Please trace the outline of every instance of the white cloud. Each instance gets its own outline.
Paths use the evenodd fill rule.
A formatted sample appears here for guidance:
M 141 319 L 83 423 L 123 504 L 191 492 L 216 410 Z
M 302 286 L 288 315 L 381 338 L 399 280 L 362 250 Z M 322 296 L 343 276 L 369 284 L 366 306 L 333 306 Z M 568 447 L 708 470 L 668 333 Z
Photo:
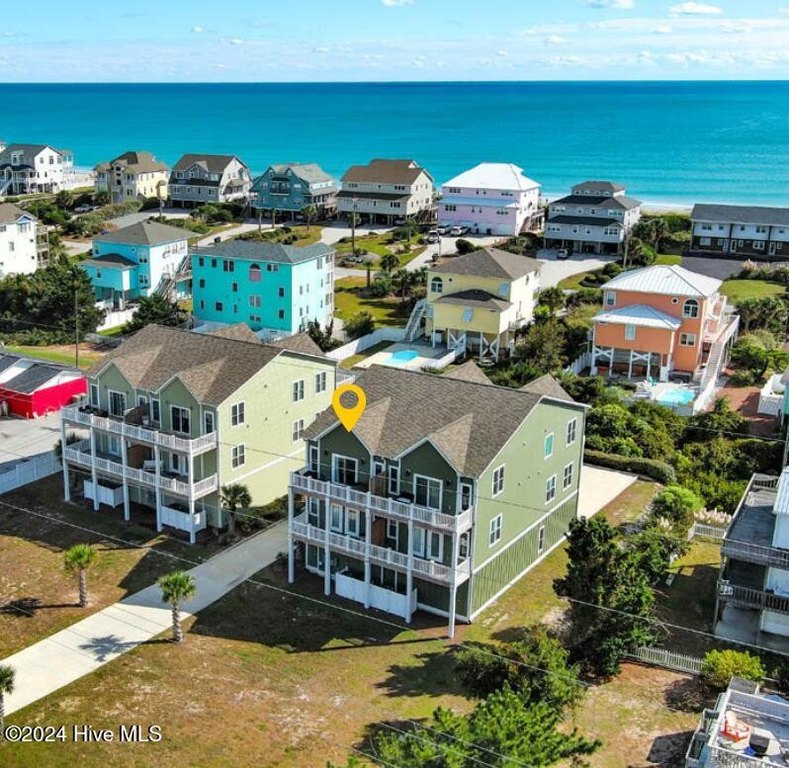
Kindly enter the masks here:
M 720 7 L 710 4 L 690 1 L 675 5 L 670 8 L 671 15 L 718 15 L 724 13 Z
M 782 14 L 789 14 L 789 6 L 785 6 L 778 9 L 778 12 Z
M 566 38 L 559 35 L 550 35 L 544 39 L 544 45 L 559 45 L 566 42 Z
M 381 4 L 387 7 L 407 6 L 413 4 L 413 0 L 381 0 Z
M 673 27 L 669 24 L 660 24 L 651 29 L 652 33 L 657 34 L 671 34 L 673 31 Z
M 197 34 L 203 33 L 204 32 L 204 28 L 202 26 L 196 25 L 191 28 L 191 32 Z
M 608 9 L 627 10 L 632 9 L 636 6 L 634 0 L 585 0 L 587 6 L 602 9 Z
M 245 40 L 241 38 L 235 37 L 236 38 L 231 38 L 229 41 L 230 45 L 236 46 L 240 46 L 245 44 Z
M 719 25 L 719 29 L 723 32 L 729 34 L 747 34 L 753 31 L 752 27 L 744 23 L 738 23 L 724 22 Z

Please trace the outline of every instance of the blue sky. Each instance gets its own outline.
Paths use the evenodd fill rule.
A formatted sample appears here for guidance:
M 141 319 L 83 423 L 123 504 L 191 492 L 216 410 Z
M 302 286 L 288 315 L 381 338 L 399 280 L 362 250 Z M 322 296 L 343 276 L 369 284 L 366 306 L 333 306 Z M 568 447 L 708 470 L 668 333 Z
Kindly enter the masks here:
M 72 3 L 43 1 L 15 5 L 15 14 L 0 17 L 0 80 L 7 82 L 209 81 L 534 80 L 657 79 L 789 79 L 789 0 L 555 0 L 263 0 L 242 2 L 142 0 L 122 5 L 102 0 L 82 0 Z

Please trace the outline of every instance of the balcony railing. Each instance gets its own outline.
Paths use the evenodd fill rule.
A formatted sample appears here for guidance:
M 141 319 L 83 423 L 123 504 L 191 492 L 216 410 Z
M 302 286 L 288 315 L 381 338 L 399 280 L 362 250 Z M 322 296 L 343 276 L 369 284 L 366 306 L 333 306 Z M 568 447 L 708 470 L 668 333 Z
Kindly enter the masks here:
M 61 415 L 64 420 L 119 435 L 134 441 L 156 445 L 160 447 L 185 453 L 199 454 L 217 447 L 217 433 L 213 432 L 193 438 L 181 437 L 154 429 L 127 423 L 118 417 L 102 416 L 81 409 L 77 406 L 67 406 L 61 409 Z
M 155 473 L 138 468 L 128 466 L 124 467 L 121 461 L 117 461 L 101 456 L 96 456 L 91 460 L 89 441 L 82 441 L 67 446 L 64 452 L 66 461 L 88 469 L 95 465 L 97 471 L 119 480 L 126 479 L 151 488 L 157 488 L 157 477 Z M 158 475 L 158 487 L 168 492 L 188 498 L 198 499 L 212 492 L 217 489 L 217 475 L 213 474 L 189 485 L 188 481 L 163 475 Z
M 361 509 L 369 509 L 377 514 L 405 521 L 412 520 L 416 523 L 445 531 L 462 533 L 472 527 L 472 509 L 467 509 L 456 515 L 449 515 L 433 509 L 355 489 L 349 486 L 319 480 L 309 476 L 303 471 L 291 472 L 291 486 L 295 491 L 316 496 L 327 497 L 332 501 L 337 501 Z
M 734 585 L 719 580 L 718 585 L 718 594 L 723 602 L 744 608 L 764 609 L 789 614 L 789 596 L 783 596 L 772 592 Z
M 451 583 L 454 570 L 458 584 L 465 582 L 470 577 L 470 561 L 466 559 L 459 563 L 454 569 L 450 566 L 416 556 L 411 558 L 406 554 L 396 550 L 371 544 L 369 548 L 369 560 L 377 565 L 381 565 L 408 571 L 410 561 L 413 575 L 441 583 Z M 348 554 L 359 559 L 364 559 L 367 549 L 366 542 L 362 539 L 329 531 L 328 536 L 329 545 L 332 550 Z M 327 533 L 324 529 L 306 523 L 306 515 L 302 514 L 292 522 L 292 534 L 300 540 L 321 546 L 325 546 Z
M 729 540 L 723 540 L 722 553 L 728 557 L 760 565 L 774 566 L 789 570 L 789 550 L 752 544 L 748 542 Z

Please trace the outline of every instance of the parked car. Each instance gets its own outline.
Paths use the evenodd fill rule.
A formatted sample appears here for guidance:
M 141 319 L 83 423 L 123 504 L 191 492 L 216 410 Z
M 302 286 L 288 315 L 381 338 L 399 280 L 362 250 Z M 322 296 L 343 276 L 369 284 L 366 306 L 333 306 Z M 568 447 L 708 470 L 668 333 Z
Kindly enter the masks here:
M 400 226 L 405 225 L 406 221 L 404 218 L 398 218 L 394 219 L 394 225 L 396 226 Z
M 435 243 L 439 242 L 440 238 L 439 231 L 435 230 L 430 230 L 427 235 L 427 243 Z
M 464 235 L 464 227 L 458 226 L 453 226 L 450 230 L 450 235 L 454 237 L 458 237 Z
M 95 209 L 92 205 L 88 204 L 82 204 L 75 207 L 74 210 L 75 213 L 85 213 L 90 212 Z
M 442 236 L 447 235 L 449 231 L 449 227 L 445 225 L 439 225 L 436 230 L 438 234 Z
M 560 248 L 557 252 L 557 260 L 566 260 L 570 258 L 570 252 L 565 248 Z

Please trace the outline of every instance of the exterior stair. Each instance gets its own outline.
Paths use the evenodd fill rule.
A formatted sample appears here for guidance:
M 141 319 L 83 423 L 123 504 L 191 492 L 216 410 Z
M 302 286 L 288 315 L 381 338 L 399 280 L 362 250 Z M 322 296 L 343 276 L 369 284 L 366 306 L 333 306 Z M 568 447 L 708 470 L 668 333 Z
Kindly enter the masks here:
M 415 340 L 418 336 L 423 335 L 424 331 L 422 325 L 422 321 L 426 313 L 427 304 L 426 299 L 419 299 L 413 309 L 405 329 L 404 340 L 409 342 Z

